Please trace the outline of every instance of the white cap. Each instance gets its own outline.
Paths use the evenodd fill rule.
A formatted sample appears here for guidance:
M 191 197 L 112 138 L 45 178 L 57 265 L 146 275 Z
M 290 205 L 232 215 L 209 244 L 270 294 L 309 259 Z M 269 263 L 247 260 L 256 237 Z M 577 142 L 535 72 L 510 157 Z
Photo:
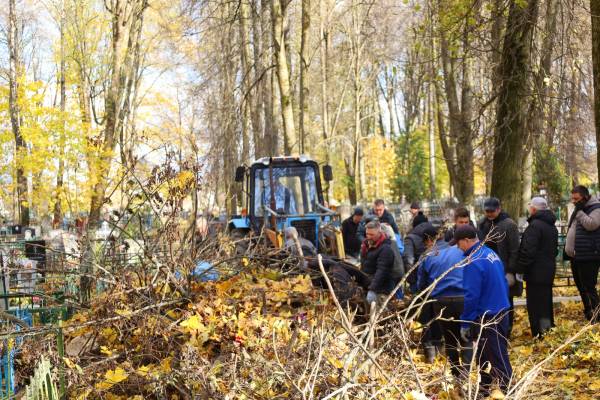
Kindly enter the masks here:
M 548 207 L 547 200 L 542 197 L 533 197 L 529 203 L 530 206 L 535 208 L 537 210 L 546 210 Z

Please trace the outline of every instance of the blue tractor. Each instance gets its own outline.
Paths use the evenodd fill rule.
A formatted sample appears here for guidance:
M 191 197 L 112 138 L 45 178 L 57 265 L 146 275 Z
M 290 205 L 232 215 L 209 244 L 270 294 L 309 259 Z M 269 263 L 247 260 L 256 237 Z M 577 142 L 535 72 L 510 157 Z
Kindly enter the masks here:
M 249 167 L 241 166 L 236 169 L 235 181 L 243 184 L 244 200 L 242 214 L 233 216 L 228 223 L 228 230 L 234 239 L 260 236 L 262 232 L 272 246 L 279 248 L 284 244 L 283 231 L 288 227 L 295 227 L 299 235 L 313 243 L 319 252 L 336 256 L 340 258 L 345 257 L 340 228 L 340 216 L 325 205 L 319 167 L 317 163 L 305 156 L 298 157 L 267 157 L 256 160 Z M 331 166 L 325 164 L 322 169 L 323 179 L 328 184 L 333 179 Z

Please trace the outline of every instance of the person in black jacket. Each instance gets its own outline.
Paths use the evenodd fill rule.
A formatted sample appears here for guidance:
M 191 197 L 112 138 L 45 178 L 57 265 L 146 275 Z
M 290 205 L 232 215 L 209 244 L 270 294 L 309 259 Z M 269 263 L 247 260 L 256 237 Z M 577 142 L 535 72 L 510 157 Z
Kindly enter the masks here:
M 516 280 L 516 266 L 519 249 L 519 233 L 517 224 L 512 220 L 508 214 L 501 209 L 500 201 L 496 198 L 491 198 L 485 199 L 484 206 L 485 217 L 478 223 L 479 238 L 485 241 L 485 245 L 496 253 L 500 258 L 504 266 L 506 279 L 509 287 L 509 301 L 510 305 L 509 316 L 509 336 L 512 329 L 514 314 L 514 297 L 522 295 L 523 287 L 522 283 Z
M 403 256 L 405 269 L 407 273 L 411 271 L 407 279 L 412 293 L 416 293 L 417 289 L 416 285 L 417 281 L 417 271 L 413 268 L 419 259 L 421 255 L 425 250 L 425 248 L 422 237 L 424 231 L 434 226 L 425 219 L 425 221 L 414 226 L 412 230 L 408 233 L 404 239 L 404 252 Z M 416 218 L 415 221 L 419 221 Z
M 524 275 L 524 279 L 527 283 L 526 290 L 527 307 L 532 336 L 541 338 L 545 332 L 554 326 L 553 310 L 552 287 L 556 269 L 556 258 L 558 251 L 558 231 L 555 225 L 556 218 L 553 212 L 549 210 L 545 198 L 535 197 L 529 203 L 530 216 L 528 220 L 529 224 L 523 234 L 520 245 L 516 271 Z
M 361 247 L 361 270 L 372 279 L 368 287 L 367 300 L 368 303 L 376 302 L 379 303 L 388 295 L 393 291 L 401 275 L 401 271 L 396 271 L 395 268 L 396 263 L 391 241 L 381 229 L 381 224 L 377 221 L 370 221 L 366 227 L 366 238 Z
M 384 223 L 390 225 L 393 230 L 395 234 L 399 234 L 400 232 L 394 217 L 385 207 L 385 203 L 383 199 L 376 199 L 374 203 L 373 207 L 369 215 L 365 216 L 362 221 L 359 227 L 357 232 L 359 240 L 362 242 L 366 239 L 366 226 L 371 220 L 376 220 L 383 224 Z
M 356 258 L 360 254 L 361 242 L 358 236 L 358 228 L 363 218 L 364 212 L 362 208 L 356 207 L 351 216 L 343 221 L 341 229 L 343 238 L 345 253 L 349 256 Z
M 386 223 L 391 226 L 395 234 L 397 234 L 400 232 L 395 220 L 394 216 L 386 209 L 384 199 L 378 199 L 374 201 L 373 213 L 377 218 L 380 223 Z

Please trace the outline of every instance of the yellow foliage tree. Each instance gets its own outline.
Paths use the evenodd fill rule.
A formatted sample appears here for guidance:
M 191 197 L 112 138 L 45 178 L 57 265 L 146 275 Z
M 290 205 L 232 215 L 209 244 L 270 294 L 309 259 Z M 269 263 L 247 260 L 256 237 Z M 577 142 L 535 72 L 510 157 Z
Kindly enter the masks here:
M 365 184 L 362 193 L 365 199 L 370 200 L 378 198 L 392 199 L 392 189 L 396 162 L 396 154 L 393 142 L 381 136 L 375 135 L 366 140 L 363 146 L 363 153 Z

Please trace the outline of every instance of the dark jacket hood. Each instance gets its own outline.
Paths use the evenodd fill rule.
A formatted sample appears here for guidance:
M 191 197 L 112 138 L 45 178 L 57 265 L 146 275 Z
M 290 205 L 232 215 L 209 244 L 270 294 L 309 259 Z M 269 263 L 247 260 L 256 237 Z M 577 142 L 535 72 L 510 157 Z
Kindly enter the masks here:
M 530 223 L 535 220 L 540 220 L 550 225 L 554 226 L 557 220 L 556 216 L 554 214 L 551 210 L 540 210 L 535 213 L 535 214 L 530 217 L 529 216 L 528 222 Z

